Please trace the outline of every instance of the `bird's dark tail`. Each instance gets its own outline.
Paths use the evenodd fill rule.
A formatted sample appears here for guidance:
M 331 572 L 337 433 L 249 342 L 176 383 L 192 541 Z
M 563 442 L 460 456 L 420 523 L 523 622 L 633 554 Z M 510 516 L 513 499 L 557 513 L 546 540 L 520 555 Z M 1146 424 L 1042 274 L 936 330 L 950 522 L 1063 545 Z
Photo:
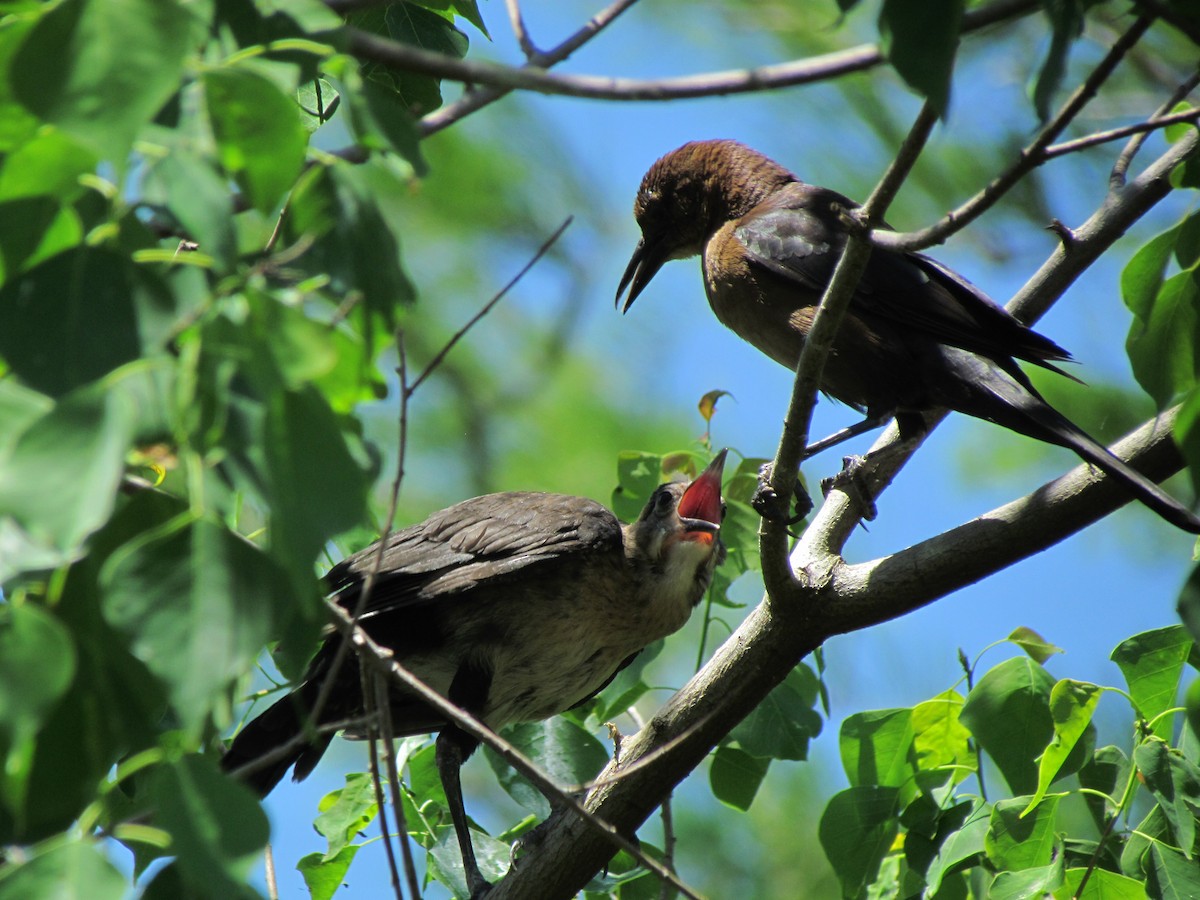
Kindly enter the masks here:
M 1115 455 L 1068 420 L 1060 416 L 1067 427 L 1055 430 L 1055 435 L 1060 439 L 1055 442 L 1072 450 L 1110 476 L 1124 484 L 1134 497 L 1165 520 L 1179 528 L 1194 534 L 1200 534 L 1200 519 L 1181 502 L 1163 490 L 1160 486 Z
M 988 403 L 988 419 L 1020 433 L 1073 450 L 1081 457 L 1124 485 L 1134 497 L 1169 523 L 1193 534 L 1200 534 L 1200 518 L 1181 502 L 1164 491 L 1160 486 L 1118 457 L 1047 403 L 1029 383 L 1016 390 L 1015 383 L 994 378 L 983 378 L 975 384 L 1002 400 L 1002 404 Z
M 294 779 L 301 780 L 309 774 L 326 750 L 332 737 L 332 732 L 317 734 L 308 722 L 308 711 L 315 700 L 316 687 L 309 681 L 295 691 L 279 700 L 243 727 L 221 759 L 221 768 L 238 777 L 261 796 L 268 794 L 295 764 Z

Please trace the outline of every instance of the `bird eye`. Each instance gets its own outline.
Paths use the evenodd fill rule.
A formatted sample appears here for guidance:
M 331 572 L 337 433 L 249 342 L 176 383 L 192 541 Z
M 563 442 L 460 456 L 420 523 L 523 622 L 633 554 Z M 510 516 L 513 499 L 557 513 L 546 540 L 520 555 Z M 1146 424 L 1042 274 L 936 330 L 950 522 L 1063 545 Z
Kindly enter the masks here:
M 721 506 L 721 520 L 723 524 L 727 515 L 727 503 L 722 499 Z
M 655 511 L 656 515 L 664 516 L 672 512 L 675 506 L 675 499 L 670 491 L 661 488 L 655 500 Z

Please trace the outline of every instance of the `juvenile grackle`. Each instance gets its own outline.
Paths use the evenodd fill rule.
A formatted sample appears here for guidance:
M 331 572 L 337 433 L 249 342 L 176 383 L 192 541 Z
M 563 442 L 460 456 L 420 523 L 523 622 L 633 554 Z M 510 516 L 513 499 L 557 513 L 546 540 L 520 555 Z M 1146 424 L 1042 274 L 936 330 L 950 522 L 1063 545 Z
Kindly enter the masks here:
M 1200 533 L 1200 518 L 1052 408 L 1034 387 L 1016 358 L 1066 375 L 1052 363 L 1071 359 L 1068 351 L 1018 321 L 968 281 L 927 256 L 874 248 L 826 361 L 820 386 L 823 392 L 866 414 L 866 420 L 834 437 L 846 438 L 895 416 L 902 438 L 918 437 L 926 428 L 921 412 L 946 407 L 1071 450 L 1124 485 L 1130 493 L 1169 522 L 1192 533 Z M 804 183 L 773 160 L 732 140 L 691 142 L 657 160 L 642 179 L 633 210 L 643 235 L 618 286 L 617 303 L 628 288 L 625 312 L 666 261 L 700 254 L 708 301 L 721 322 L 776 361 L 794 370 L 822 294 L 848 237 L 841 215 L 857 205 L 834 191 Z M 837 440 L 825 440 L 808 449 L 823 449 Z
M 499 493 L 462 501 L 388 537 L 374 588 L 359 623 L 376 642 L 392 650 L 399 662 L 444 696 L 492 728 L 550 717 L 593 698 L 647 645 L 682 628 L 725 554 L 718 535 L 723 513 L 721 481 L 725 454 L 723 450 L 691 484 L 668 483 L 655 490 L 637 521 L 624 526 L 602 505 L 580 497 L 528 492 Z M 309 775 L 339 726 L 363 715 L 359 666 L 353 654 L 346 655 L 315 721 L 311 715 L 341 638 L 332 633 L 317 653 L 299 686 L 241 729 L 222 758 L 222 766 L 265 796 L 294 764 L 297 781 Z M 390 693 L 393 730 L 399 736 L 437 731 L 436 758 L 473 898 L 489 888 L 475 860 L 462 800 L 459 769 L 478 741 L 413 696 L 394 686 Z M 325 578 L 339 605 L 354 612 L 379 545 L 373 545 L 336 565 Z

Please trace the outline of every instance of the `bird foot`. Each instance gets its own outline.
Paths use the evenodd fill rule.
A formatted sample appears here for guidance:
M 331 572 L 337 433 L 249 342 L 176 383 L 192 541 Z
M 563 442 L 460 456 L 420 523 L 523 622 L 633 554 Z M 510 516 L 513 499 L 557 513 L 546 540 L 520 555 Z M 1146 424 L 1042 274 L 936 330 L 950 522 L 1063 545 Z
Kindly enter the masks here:
M 760 468 L 757 485 L 749 501 L 751 506 L 765 519 L 790 526 L 802 521 L 812 509 L 813 505 L 801 482 L 797 480 L 793 493 L 795 501 L 795 515 L 792 514 L 790 501 L 777 493 L 769 483 L 773 471 L 771 463 L 766 463 Z
M 843 469 L 834 476 L 822 479 L 821 484 L 822 495 L 827 497 L 830 491 L 836 489 L 846 493 L 861 511 L 861 518 L 866 521 L 873 521 L 877 516 L 877 508 L 873 499 L 861 479 L 868 459 L 864 456 L 850 455 L 843 458 Z
M 526 853 L 537 848 L 551 831 L 550 824 L 553 814 L 513 841 L 510 847 L 510 866 L 514 871 L 518 868 L 521 857 Z

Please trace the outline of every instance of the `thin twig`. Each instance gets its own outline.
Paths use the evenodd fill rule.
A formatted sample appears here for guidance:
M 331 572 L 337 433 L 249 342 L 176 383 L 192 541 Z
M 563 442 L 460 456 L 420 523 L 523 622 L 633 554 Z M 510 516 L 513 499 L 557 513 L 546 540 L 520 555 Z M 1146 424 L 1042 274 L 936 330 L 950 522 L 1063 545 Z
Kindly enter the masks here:
M 279 900 L 277 876 L 273 855 L 272 845 L 269 842 L 266 847 L 264 860 L 265 872 L 265 878 L 267 885 L 269 900 Z
M 673 871 L 675 870 L 674 858 L 676 839 L 673 826 L 672 809 L 672 793 L 668 793 L 664 798 L 661 804 L 661 816 L 663 831 L 663 863 Z M 667 881 L 662 881 L 660 887 L 660 900 L 673 900 L 676 894 L 672 884 Z
M 397 900 L 404 900 L 403 892 L 388 824 L 387 809 L 379 766 L 379 719 L 375 683 L 383 678 L 376 669 L 360 665 L 360 677 L 364 706 L 367 713 L 367 731 L 369 751 L 369 769 L 380 828 L 394 894 Z M 402 840 L 407 841 L 407 833 L 402 833 Z
M 594 16 L 570 37 L 552 49 L 529 58 L 525 67 L 545 69 L 568 58 L 571 54 L 593 38 L 633 4 L 637 0 L 618 0 Z M 494 86 L 474 86 L 455 102 L 429 113 L 419 121 L 418 128 L 422 136 L 427 136 L 508 94 L 512 88 Z
M 1147 135 L 1143 133 L 1135 136 L 1122 150 L 1111 171 L 1109 180 L 1110 190 L 1119 188 L 1125 184 L 1128 169 L 1134 157 L 1144 143 Z M 1179 85 L 1168 99 L 1155 113 L 1152 119 L 1162 116 L 1185 98 L 1200 82 L 1200 71 L 1197 71 Z
M 1042 159 L 1047 160 L 1133 135 L 1143 138 L 1151 132 L 1176 124 L 1200 120 L 1200 108 L 1193 108 L 1172 114 L 1156 116 L 1138 123 L 1094 133 L 1047 147 L 1042 154 Z
M 405 471 L 405 456 L 407 445 L 408 417 L 408 404 L 413 389 L 404 385 L 407 373 L 402 330 L 397 329 L 396 336 L 399 359 L 398 373 L 401 380 L 399 396 L 399 435 L 396 476 L 392 484 L 388 511 L 384 524 L 383 532 L 376 545 L 371 564 L 366 574 L 361 592 L 355 605 L 353 617 L 356 622 L 368 608 L 368 603 L 382 565 L 383 558 L 398 508 L 399 494 Z M 319 715 L 332 691 L 337 674 L 344 663 L 349 646 L 343 637 L 338 646 L 308 717 L 310 722 L 319 721 Z
M 519 0 L 506 0 L 506 5 L 509 16 L 511 27 L 520 47 L 529 61 L 542 54 L 532 41 L 529 34 L 520 9 Z
M 409 389 L 409 394 L 416 390 L 443 360 L 450 351 L 467 333 L 472 327 L 492 310 L 503 298 L 549 250 L 573 221 L 573 216 L 568 216 L 564 221 L 536 252 L 533 256 L 503 288 L 496 294 L 450 338 L 415 380 Z
M 395 760 L 394 746 L 395 736 L 392 722 L 387 679 L 377 671 L 373 680 L 376 693 L 376 707 L 379 717 L 380 733 L 383 739 L 384 756 L 396 827 L 400 843 L 409 892 L 413 900 L 420 900 L 420 891 L 403 803 L 404 794 Z
M 1045 162 L 1045 151 L 1094 96 L 1122 59 L 1151 25 L 1153 16 L 1141 16 L 1118 39 L 1088 77 L 1064 103 L 1057 114 L 1042 129 L 1031 143 L 1021 151 L 1016 162 L 997 176 L 980 191 L 934 225 L 912 232 L 876 231 L 871 237 L 875 245 L 891 250 L 907 252 L 919 251 L 943 242 L 989 209 L 1030 172 Z

